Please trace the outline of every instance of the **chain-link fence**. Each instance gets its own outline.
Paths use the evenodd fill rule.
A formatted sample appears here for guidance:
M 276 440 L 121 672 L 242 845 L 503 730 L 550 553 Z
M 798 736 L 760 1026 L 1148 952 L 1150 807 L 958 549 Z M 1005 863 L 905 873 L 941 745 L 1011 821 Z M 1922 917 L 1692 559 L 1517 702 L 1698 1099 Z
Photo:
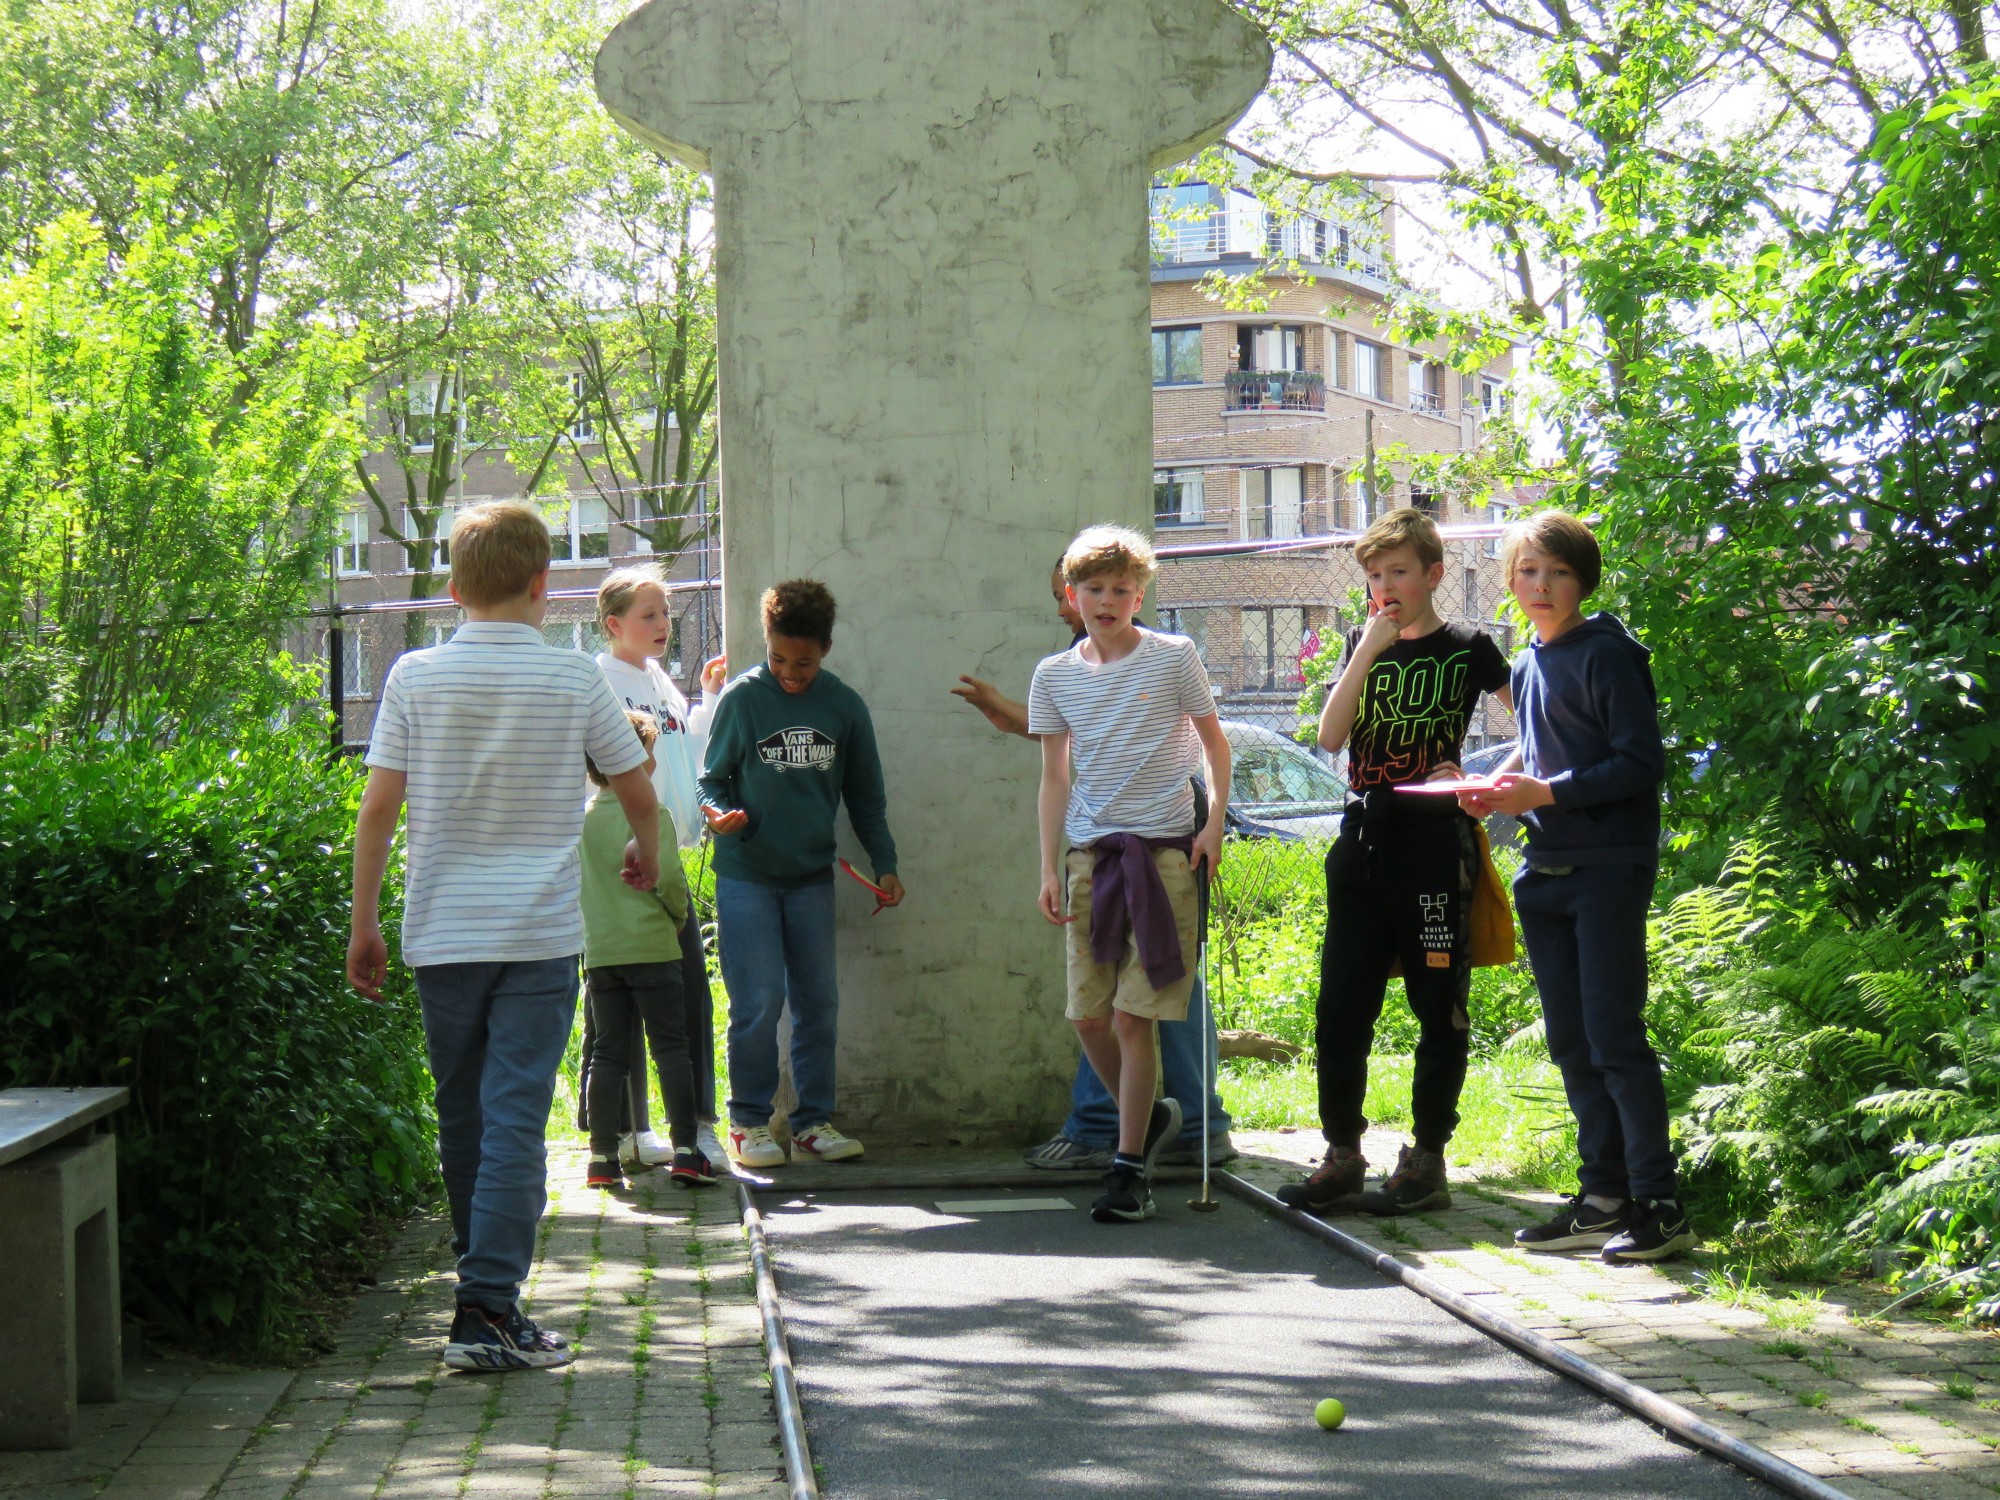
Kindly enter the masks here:
M 1306 662 L 1328 647 L 1334 649 L 1365 620 L 1366 580 L 1353 552 L 1354 534 L 1279 543 L 1224 543 L 1161 547 L 1157 600 L 1162 627 L 1191 637 L 1202 654 L 1225 718 L 1251 722 L 1290 736 L 1304 721 L 1298 705 L 1306 686 Z M 1515 626 L 1503 610 L 1507 597 L 1499 554 L 1501 527 L 1486 525 L 1445 526 L 1445 572 L 1433 601 L 1442 619 L 1485 629 L 1509 657 L 1516 643 Z M 1513 717 L 1489 697 L 1482 697 L 1467 734 L 1468 752 L 1513 737 Z
M 1290 735 L 1301 726 L 1307 660 L 1339 642 L 1365 619 L 1365 575 L 1353 556 L 1354 535 L 1284 541 L 1163 546 L 1156 599 L 1161 627 L 1192 637 L 1201 653 L 1225 718 L 1253 723 Z M 335 601 L 304 622 L 293 649 L 326 665 L 330 709 L 346 747 L 365 745 L 389 670 L 403 652 L 441 644 L 457 628 L 462 614 L 447 597 Z M 639 553 L 601 559 L 594 573 L 556 574 L 543 634 L 552 644 L 593 654 L 606 648 L 595 616 L 595 581 L 607 567 L 642 561 L 658 562 L 667 576 L 673 627 L 663 665 L 691 697 L 697 693 L 701 663 L 721 651 L 722 609 L 715 544 L 711 541 L 674 559 Z M 1485 629 L 1510 656 L 1518 640 L 1503 606 L 1507 597 L 1499 559 L 1499 526 L 1445 526 L 1445 574 L 1434 601 L 1441 617 Z M 1467 734 L 1468 752 L 1513 737 L 1513 717 L 1489 697 L 1483 697 Z M 442 595 L 443 578 L 425 579 L 423 587 Z

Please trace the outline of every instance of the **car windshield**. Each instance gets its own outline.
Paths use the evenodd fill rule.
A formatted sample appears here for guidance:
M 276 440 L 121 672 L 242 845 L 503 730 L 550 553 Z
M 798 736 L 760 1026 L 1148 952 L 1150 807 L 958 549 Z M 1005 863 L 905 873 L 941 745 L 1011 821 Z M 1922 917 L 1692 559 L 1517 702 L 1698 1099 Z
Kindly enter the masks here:
M 1240 805 L 1267 807 L 1305 804 L 1324 805 L 1345 803 L 1346 787 L 1338 775 L 1306 753 L 1269 746 L 1248 745 L 1235 748 L 1232 772 L 1232 799 Z

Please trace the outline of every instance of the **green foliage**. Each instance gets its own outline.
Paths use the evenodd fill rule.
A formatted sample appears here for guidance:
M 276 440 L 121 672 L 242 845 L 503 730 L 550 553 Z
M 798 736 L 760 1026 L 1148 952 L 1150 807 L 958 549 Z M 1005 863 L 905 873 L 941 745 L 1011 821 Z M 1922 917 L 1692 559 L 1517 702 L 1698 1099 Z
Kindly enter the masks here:
M 0 997 L 0 1086 L 125 1085 L 133 1102 L 118 1118 L 122 1278 L 129 1311 L 172 1339 L 259 1356 L 292 1356 L 315 1332 L 314 1303 L 339 1286 L 367 1226 L 428 1201 L 433 1175 L 428 1079 L 414 998 L 400 987 L 381 1008 L 354 995 L 343 982 L 347 918 L 347 851 L 360 781 L 351 765 L 325 763 L 318 729 L 268 730 L 252 719 L 236 729 L 230 749 L 195 740 L 157 750 L 129 740 L 86 757 L 24 745 L 0 756 L 0 925 L 9 980 Z
M 0 731 L 32 723 L 72 735 L 151 733 L 161 719 L 182 731 L 241 699 L 263 700 L 283 669 L 274 659 L 285 629 L 305 609 L 325 553 L 327 525 L 354 439 L 343 390 L 352 375 L 349 347 L 329 334 L 308 334 L 278 359 L 262 345 L 235 354 L 199 320 L 197 297 L 216 269 L 220 240 L 211 232 L 171 234 L 155 223 L 128 226 L 124 251 L 113 255 L 100 228 L 71 214 L 49 228 L 32 269 L 0 284 Z

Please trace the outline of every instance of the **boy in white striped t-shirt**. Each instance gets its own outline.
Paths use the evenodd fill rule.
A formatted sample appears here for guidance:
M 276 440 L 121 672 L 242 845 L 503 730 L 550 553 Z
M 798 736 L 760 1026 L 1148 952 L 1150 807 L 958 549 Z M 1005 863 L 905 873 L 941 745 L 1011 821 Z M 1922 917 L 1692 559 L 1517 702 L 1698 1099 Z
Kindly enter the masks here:
M 357 991 L 379 1002 L 388 970 L 378 905 L 391 840 L 407 800 L 408 818 L 402 957 L 414 970 L 436 1096 L 440 1161 L 452 1217 L 459 1279 L 445 1362 L 453 1368 L 499 1370 L 562 1365 L 572 1358 L 565 1339 L 530 1322 L 517 1305 L 546 1199 L 544 1134 L 558 1066 L 573 1024 L 582 940 L 578 852 L 585 810 L 576 790 L 586 753 L 604 774 L 633 830 L 623 876 L 638 889 L 652 890 L 659 878 L 659 820 L 644 747 L 633 733 L 622 704 L 592 659 L 543 640 L 550 544 L 547 526 L 530 506 L 505 501 L 462 510 L 452 528 L 450 592 L 467 619 L 445 646 L 403 655 L 389 674 L 366 760 L 371 771 L 358 817 L 347 977 Z
M 1067 925 L 1068 1013 L 1088 1058 L 1119 1105 L 1118 1150 L 1091 1215 L 1102 1223 L 1139 1222 L 1155 1212 L 1149 1185 L 1157 1154 L 1180 1132 L 1182 1104 L 1153 1097 L 1157 1052 L 1155 1022 L 1185 1020 L 1197 959 L 1199 889 L 1219 862 L 1231 760 L 1206 673 L 1191 640 L 1139 627 L 1135 618 L 1157 567 L 1152 546 L 1135 531 L 1101 525 L 1079 533 L 1062 560 L 1066 590 L 1086 629 L 1085 640 L 1037 665 L 1030 688 L 1028 729 L 1044 746 L 1039 802 L 1042 914 L 1052 924 Z M 1197 828 L 1192 774 L 1205 760 L 1211 799 L 1207 821 Z

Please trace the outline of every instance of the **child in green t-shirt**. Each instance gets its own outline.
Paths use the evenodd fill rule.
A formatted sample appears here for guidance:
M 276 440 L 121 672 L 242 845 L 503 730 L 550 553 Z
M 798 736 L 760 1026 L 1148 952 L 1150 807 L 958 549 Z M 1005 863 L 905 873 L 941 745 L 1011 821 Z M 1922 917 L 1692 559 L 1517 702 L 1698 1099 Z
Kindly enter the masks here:
M 623 1187 L 624 1177 L 618 1158 L 620 1106 L 630 1070 L 634 1012 L 642 1022 L 659 1075 L 674 1150 L 669 1178 L 677 1187 L 690 1188 L 715 1182 L 716 1168 L 698 1148 L 694 1077 L 688 1051 L 681 987 L 679 927 L 688 914 L 689 894 L 678 858 L 672 817 L 664 805 L 659 808 L 661 848 L 671 853 L 661 861 L 661 879 L 652 891 L 633 890 L 621 877 L 627 835 L 622 812 L 596 765 L 586 757 L 586 773 L 599 790 L 586 810 L 579 849 L 586 986 L 594 1031 L 586 1103 L 592 1138 L 586 1185 L 603 1188 Z M 650 714 L 627 711 L 647 755 L 646 774 L 651 777 L 657 726 Z

